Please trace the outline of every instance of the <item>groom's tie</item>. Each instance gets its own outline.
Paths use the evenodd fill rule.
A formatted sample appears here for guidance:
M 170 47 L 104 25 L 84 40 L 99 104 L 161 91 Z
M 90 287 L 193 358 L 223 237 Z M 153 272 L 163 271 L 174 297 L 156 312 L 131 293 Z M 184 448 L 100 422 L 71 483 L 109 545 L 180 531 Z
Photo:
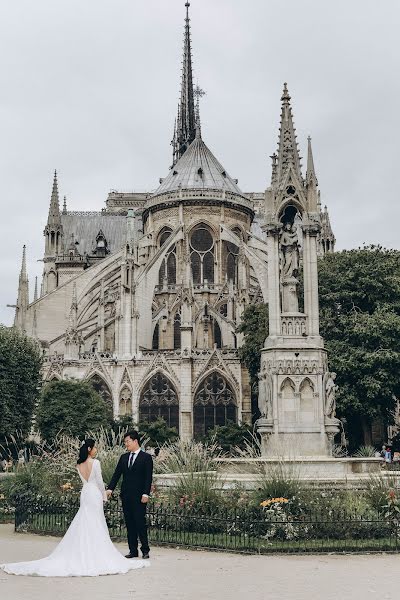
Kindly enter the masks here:
M 134 461 L 135 455 L 133 452 L 131 452 L 128 460 L 128 468 L 129 470 L 132 466 Z

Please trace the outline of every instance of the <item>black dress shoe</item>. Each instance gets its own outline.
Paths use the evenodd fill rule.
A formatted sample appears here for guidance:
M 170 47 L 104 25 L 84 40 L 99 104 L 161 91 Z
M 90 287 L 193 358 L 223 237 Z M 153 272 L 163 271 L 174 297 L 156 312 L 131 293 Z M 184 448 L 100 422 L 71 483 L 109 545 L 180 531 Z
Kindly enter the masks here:
M 135 558 L 139 556 L 137 551 L 135 554 L 134 552 L 130 552 L 124 557 L 129 559 L 131 558 Z
M 144 559 L 148 559 L 150 558 L 149 553 L 143 553 L 142 558 Z

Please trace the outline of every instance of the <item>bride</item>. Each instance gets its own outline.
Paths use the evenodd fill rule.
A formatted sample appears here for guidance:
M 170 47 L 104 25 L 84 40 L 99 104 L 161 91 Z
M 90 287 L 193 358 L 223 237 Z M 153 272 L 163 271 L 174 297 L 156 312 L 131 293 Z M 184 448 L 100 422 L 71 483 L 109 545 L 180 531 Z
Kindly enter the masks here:
M 107 499 L 99 461 L 94 458 L 97 452 L 94 439 L 86 439 L 80 449 L 77 468 L 82 484 L 80 499 L 80 507 L 64 537 L 48 557 L 38 560 L 0 565 L 2 569 L 8 573 L 18 575 L 35 575 L 47 577 L 64 576 L 92 576 L 125 573 L 132 569 L 144 567 L 149 565 L 149 561 L 126 559 L 114 546 L 110 538 L 104 514 L 103 504 Z

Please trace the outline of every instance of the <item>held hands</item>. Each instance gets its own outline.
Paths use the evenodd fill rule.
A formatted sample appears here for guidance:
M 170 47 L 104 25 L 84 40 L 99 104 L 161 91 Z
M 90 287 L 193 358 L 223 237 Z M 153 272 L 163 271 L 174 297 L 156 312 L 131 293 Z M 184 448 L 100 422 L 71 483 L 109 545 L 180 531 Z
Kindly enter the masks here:
M 111 496 L 113 492 L 112 490 L 106 490 L 107 499 L 109 499 Z
M 142 495 L 141 499 L 141 503 L 145 503 L 144 504 L 148 503 L 149 500 L 149 496 L 145 494 L 143 495 Z

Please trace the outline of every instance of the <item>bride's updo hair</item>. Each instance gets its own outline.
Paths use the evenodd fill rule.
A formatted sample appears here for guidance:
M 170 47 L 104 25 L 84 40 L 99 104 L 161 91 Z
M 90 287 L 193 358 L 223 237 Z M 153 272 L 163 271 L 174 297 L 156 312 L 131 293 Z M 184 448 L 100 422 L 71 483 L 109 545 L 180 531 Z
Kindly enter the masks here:
M 92 449 L 95 445 L 95 440 L 89 438 L 85 440 L 79 450 L 79 456 L 76 464 L 80 464 L 86 461 L 88 457 L 89 453 L 89 449 Z

